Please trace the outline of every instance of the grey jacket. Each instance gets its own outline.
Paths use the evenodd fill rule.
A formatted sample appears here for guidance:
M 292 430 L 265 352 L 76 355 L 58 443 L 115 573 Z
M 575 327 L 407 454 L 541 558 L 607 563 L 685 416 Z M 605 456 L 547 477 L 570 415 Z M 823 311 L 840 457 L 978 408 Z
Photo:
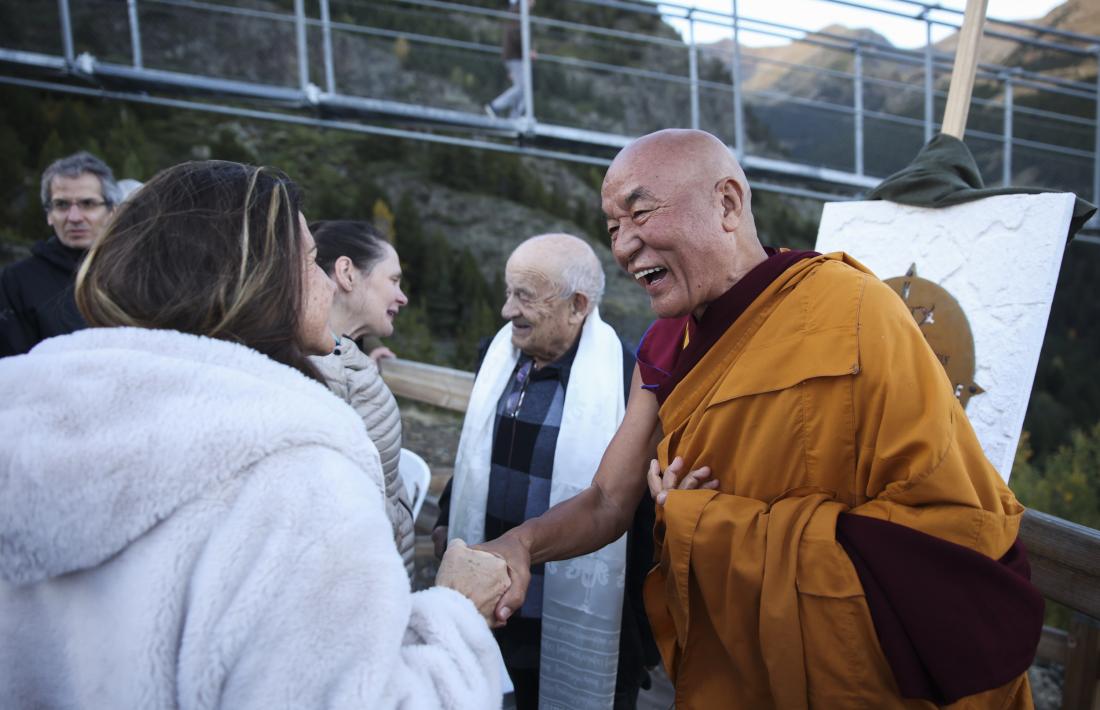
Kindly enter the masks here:
M 376 364 L 349 339 L 342 337 L 335 351 L 327 356 L 310 358 L 334 393 L 353 407 L 363 420 L 369 436 L 379 451 L 387 496 L 386 511 L 393 525 L 395 542 L 411 578 L 414 571 L 415 534 L 409 498 L 398 472 L 402 435 L 400 414 L 394 397 L 382 379 Z

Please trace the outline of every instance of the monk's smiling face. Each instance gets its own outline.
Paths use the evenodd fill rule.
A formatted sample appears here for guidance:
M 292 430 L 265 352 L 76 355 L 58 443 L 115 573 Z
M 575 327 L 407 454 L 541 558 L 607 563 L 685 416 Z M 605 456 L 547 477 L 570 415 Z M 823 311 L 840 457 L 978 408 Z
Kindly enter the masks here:
M 660 317 L 677 317 L 691 312 L 697 316 L 762 258 L 747 202 L 747 187 L 741 169 L 723 144 L 712 136 L 699 131 L 666 130 L 640 138 L 622 151 L 609 168 L 603 184 L 602 199 L 612 251 L 619 265 L 634 277 L 648 293 L 653 311 Z

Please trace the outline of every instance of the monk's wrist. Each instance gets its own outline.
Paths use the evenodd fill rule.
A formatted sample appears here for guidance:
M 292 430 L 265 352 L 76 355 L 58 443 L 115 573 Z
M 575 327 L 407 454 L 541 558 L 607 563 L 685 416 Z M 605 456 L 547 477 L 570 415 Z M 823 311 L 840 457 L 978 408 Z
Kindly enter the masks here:
M 532 555 L 532 550 L 534 542 L 534 535 L 529 521 L 521 525 L 513 528 L 501 536 L 501 540 L 507 540 L 509 544 L 520 548 L 529 559 Z

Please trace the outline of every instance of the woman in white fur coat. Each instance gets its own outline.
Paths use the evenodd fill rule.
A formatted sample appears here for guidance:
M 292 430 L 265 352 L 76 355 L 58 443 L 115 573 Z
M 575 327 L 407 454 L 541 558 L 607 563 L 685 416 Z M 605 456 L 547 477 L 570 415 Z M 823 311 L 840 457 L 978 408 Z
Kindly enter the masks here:
M 211 161 L 175 166 L 152 179 L 125 204 L 82 266 L 75 293 L 91 329 L 44 341 L 29 354 L 0 361 L 0 690 L 5 708 L 499 708 L 499 654 L 485 619 L 508 582 L 502 560 L 458 545 L 447 552 L 434 589 L 412 594 L 386 515 L 378 455 L 356 414 L 320 383 L 305 357 L 332 349 L 327 323 L 333 285 L 314 262 L 312 238 L 300 214 L 298 189 L 278 171 Z
M 398 471 L 402 441 L 402 424 L 396 400 L 384 381 L 374 360 L 359 349 L 354 341 L 362 337 L 389 337 L 394 331 L 393 321 L 398 312 L 408 301 L 401 288 L 402 270 L 396 251 L 368 222 L 348 221 L 324 221 L 309 225 L 317 246 L 317 262 L 336 286 L 328 326 L 336 339 L 335 350 L 329 355 L 312 357 L 311 361 L 334 393 L 353 407 L 360 416 L 372 441 L 378 449 L 386 492 L 387 512 L 392 523 L 395 543 L 411 579 L 414 571 L 415 536 L 412 506 Z

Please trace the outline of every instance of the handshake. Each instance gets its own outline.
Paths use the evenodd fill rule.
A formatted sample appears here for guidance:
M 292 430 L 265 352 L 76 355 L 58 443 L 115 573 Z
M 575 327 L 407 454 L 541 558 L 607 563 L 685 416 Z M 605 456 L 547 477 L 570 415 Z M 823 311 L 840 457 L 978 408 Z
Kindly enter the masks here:
M 507 563 L 500 555 L 468 547 L 463 540 L 455 538 L 446 548 L 436 576 L 436 585 L 453 589 L 471 600 L 488 623 L 494 627 L 503 625 L 504 620 L 494 613 L 503 596 L 512 585 Z
M 530 582 L 531 548 L 531 532 L 522 533 L 531 523 L 530 519 L 525 525 L 512 529 L 495 539 L 470 548 L 459 538 L 447 542 L 448 526 L 437 526 L 432 533 L 436 556 L 443 558 L 436 579 L 437 585 L 452 588 L 470 598 L 492 628 L 503 626 L 513 611 L 522 605 Z M 651 461 L 647 476 L 649 491 L 658 507 L 663 507 L 671 490 L 716 489 L 719 481 L 712 479 L 709 467 L 703 466 L 685 474 L 686 465 L 682 457 L 676 457 L 663 472 L 657 460 Z M 593 551 L 603 544 L 590 545 L 588 541 L 582 540 L 557 550 L 562 556 L 549 559 L 564 559 Z M 625 531 L 625 527 L 621 527 L 606 536 L 607 543 Z M 556 529 L 560 539 L 561 523 Z

